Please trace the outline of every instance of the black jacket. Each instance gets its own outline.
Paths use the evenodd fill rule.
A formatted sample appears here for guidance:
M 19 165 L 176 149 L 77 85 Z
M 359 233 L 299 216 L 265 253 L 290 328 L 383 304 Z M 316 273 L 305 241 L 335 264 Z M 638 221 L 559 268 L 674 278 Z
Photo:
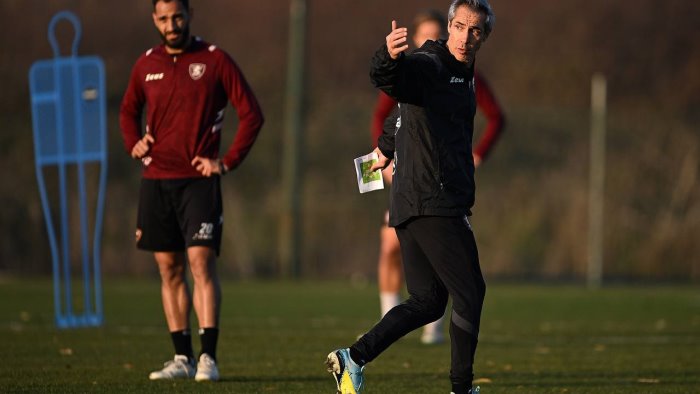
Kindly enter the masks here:
M 476 109 L 473 69 L 458 61 L 449 51 L 444 40 L 429 41 L 408 56 L 403 54 L 396 60 L 391 59 L 386 46 L 379 49 L 372 59 L 370 77 L 374 85 L 399 102 L 399 117 L 393 130 L 385 130 L 378 143 L 380 149 L 384 155 L 394 159 L 394 174 L 391 193 L 390 226 L 397 226 L 414 216 L 457 216 L 470 215 L 475 195 L 474 168 L 472 153 L 473 122 Z

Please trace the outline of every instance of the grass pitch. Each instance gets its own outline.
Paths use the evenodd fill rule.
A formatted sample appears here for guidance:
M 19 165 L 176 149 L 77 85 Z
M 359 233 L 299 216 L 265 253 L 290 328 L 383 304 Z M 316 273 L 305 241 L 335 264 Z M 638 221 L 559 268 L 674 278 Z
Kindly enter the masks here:
M 218 354 L 223 381 L 213 384 L 190 381 L 150 382 L 147 374 L 173 355 L 159 300 L 158 281 L 107 281 L 104 285 L 106 324 L 98 329 L 56 330 L 53 325 L 51 281 L 4 280 L 0 284 L 0 393 L 28 392 L 55 393 L 187 393 L 191 392 L 232 393 L 334 393 L 335 385 L 322 364 L 328 351 L 351 344 L 356 336 L 375 324 L 379 312 L 375 286 L 355 286 L 339 282 L 224 282 L 224 301 Z M 700 393 L 700 290 L 696 287 L 618 287 L 592 291 L 570 286 L 492 285 L 488 288 L 475 373 L 483 393 Z M 366 393 L 449 393 L 449 345 L 421 346 L 416 331 L 395 344 L 366 368 Z

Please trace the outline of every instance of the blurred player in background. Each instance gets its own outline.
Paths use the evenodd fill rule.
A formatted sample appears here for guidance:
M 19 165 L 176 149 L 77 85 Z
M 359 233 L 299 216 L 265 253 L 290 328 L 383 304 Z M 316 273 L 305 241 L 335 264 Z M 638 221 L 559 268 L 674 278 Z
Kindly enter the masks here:
M 143 168 L 137 220 L 136 242 L 139 249 L 152 251 L 160 272 L 162 302 L 175 353 L 174 359 L 165 363 L 164 368 L 151 373 L 149 379 L 194 378 L 198 381 L 215 381 L 220 378 L 216 361 L 221 295 L 216 266 L 222 236 L 223 216 L 220 177 L 238 166 L 250 150 L 263 124 L 263 116 L 257 100 L 238 67 L 227 53 L 191 35 L 189 28 L 192 15 L 188 0 L 153 0 L 153 22 L 164 43 L 149 50 L 138 59 L 134 67 L 121 105 L 120 122 L 125 147 L 132 157 L 142 162 Z M 218 158 L 225 106 L 229 100 L 236 110 L 240 122 L 233 143 L 222 159 Z M 189 319 L 192 302 L 198 319 L 201 350 L 196 359 L 193 352 Z M 187 262 L 194 280 L 193 297 L 186 280 Z M 143 107 L 147 109 L 145 133 L 141 129 Z
M 401 303 L 402 267 L 399 241 L 394 228 L 388 226 L 388 210 L 380 233 L 380 252 L 378 266 L 378 276 L 381 313 L 382 317 L 391 309 Z M 477 107 L 485 116 L 487 123 L 479 143 L 473 152 L 474 165 L 478 167 L 482 161 L 486 159 L 494 144 L 498 139 L 503 129 L 505 119 L 501 108 L 486 80 L 476 70 L 474 74 L 476 90 Z M 412 40 L 416 48 L 420 48 L 428 40 L 436 41 L 447 36 L 447 23 L 441 13 L 435 10 L 427 10 L 416 15 L 414 19 Z M 375 147 L 384 127 L 395 128 L 396 118 L 389 116 L 396 107 L 397 102 L 385 93 L 380 91 L 375 108 L 372 123 L 372 137 Z M 420 341 L 425 344 L 435 344 L 444 342 L 443 317 L 436 321 L 425 326 Z M 391 185 L 392 172 L 390 167 L 383 171 L 384 179 Z

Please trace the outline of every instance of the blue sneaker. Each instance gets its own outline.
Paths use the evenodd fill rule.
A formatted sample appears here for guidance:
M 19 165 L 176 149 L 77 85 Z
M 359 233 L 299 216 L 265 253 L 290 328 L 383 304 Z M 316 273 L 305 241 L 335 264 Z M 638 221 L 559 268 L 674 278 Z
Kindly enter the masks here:
M 363 373 L 364 367 L 359 367 L 350 357 L 349 348 L 338 349 L 330 353 L 327 357 L 326 364 L 328 372 L 333 374 L 337 385 L 337 394 L 360 394 L 364 387 L 364 382 Z

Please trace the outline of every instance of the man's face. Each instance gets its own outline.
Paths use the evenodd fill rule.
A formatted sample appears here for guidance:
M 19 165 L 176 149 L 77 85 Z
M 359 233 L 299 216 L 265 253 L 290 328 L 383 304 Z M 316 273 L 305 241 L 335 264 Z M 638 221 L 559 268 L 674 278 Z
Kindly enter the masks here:
M 413 41 L 417 48 L 419 48 L 428 40 L 432 40 L 434 41 L 440 38 L 441 30 L 442 30 L 440 25 L 438 22 L 431 20 L 426 20 L 418 25 L 415 32 L 413 36 Z
M 473 10 L 466 6 L 459 6 L 456 11 L 454 18 L 448 25 L 448 30 L 449 36 L 447 41 L 447 45 L 450 52 L 458 61 L 465 63 L 469 66 L 473 64 L 476 54 L 485 38 L 485 23 L 486 17 L 483 13 Z
M 161 37 L 164 44 L 169 48 L 177 50 L 183 49 L 188 42 L 189 38 L 189 27 L 190 17 L 189 10 L 186 10 L 180 1 L 174 0 L 168 2 L 162 1 L 157 2 L 154 9 L 153 16 L 154 23 Z

